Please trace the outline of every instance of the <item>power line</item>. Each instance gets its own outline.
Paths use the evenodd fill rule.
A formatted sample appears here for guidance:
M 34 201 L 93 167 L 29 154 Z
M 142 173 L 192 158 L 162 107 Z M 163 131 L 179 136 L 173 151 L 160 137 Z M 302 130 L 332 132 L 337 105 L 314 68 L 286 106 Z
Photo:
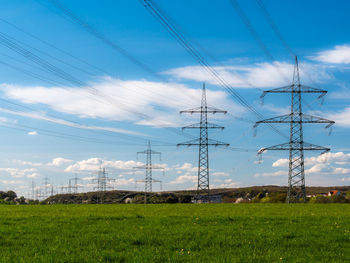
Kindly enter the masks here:
M 29 36 L 34 39 L 35 39 L 48 46 L 62 53 L 63 54 L 67 55 L 72 58 L 100 72 L 104 73 L 108 75 L 112 75 L 112 74 L 103 69 L 80 58 L 52 44 L 27 31 L 8 21 L 2 18 L 0 18 L 0 22 L 1 21 L 7 24 L 21 32 Z
M 267 10 L 265 6 L 261 0 L 256 0 L 256 2 L 260 8 L 265 18 L 271 27 L 273 31 L 276 35 L 283 45 L 288 51 L 293 58 L 297 55 L 295 53 L 284 38 L 276 24 Z
M 254 114 L 260 119 L 262 118 L 262 115 L 241 96 L 217 71 L 213 66 L 208 63 L 199 51 L 186 39 L 182 33 L 178 31 L 176 27 L 172 24 L 169 19 L 155 3 L 151 0 L 139 0 L 142 5 L 149 11 L 151 15 L 157 19 L 165 28 L 176 41 L 189 53 L 191 57 L 201 65 L 219 84 L 222 87 L 240 104 Z M 276 133 L 284 137 L 287 137 L 275 127 L 271 125 L 269 125 Z
M 56 0 L 49 0 L 50 3 L 63 12 L 66 17 L 89 33 L 95 37 L 100 40 L 114 50 L 125 57 L 129 60 L 134 64 L 155 77 L 164 81 L 164 78 L 154 71 L 148 66 L 144 63 L 139 60 L 129 52 L 123 48 L 114 41 L 92 26 L 86 21 L 85 21 L 76 14 L 74 13 L 60 2 Z M 40 1 L 39 4 L 44 5 Z

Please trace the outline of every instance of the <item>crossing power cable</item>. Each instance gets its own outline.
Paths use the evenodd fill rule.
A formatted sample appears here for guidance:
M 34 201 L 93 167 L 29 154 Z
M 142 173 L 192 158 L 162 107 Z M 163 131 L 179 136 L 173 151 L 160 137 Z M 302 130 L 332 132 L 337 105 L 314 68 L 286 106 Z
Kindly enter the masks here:
M 241 96 L 217 71 L 204 57 L 184 36 L 173 24 L 171 24 L 170 20 L 154 2 L 150 0 L 138 0 L 150 13 L 154 17 L 160 22 L 175 40 L 189 53 L 191 57 L 201 65 L 218 83 L 222 87 L 241 105 L 246 108 L 260 119 L 263 119 L 263 116 Z M 284 137 L 288 137 L 272 125 L 269 125 L 276 133 Z

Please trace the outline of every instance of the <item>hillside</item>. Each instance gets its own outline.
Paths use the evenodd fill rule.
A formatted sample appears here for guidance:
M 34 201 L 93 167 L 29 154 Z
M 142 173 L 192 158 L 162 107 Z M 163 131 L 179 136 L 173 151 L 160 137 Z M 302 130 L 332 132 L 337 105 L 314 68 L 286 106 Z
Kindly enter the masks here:
M 114 190 L 112 191 L 107 191 L 104 193 L 92 192 L 73 194 L 60 194 L 52 196 L 45 200 L 44 203 L 55 204 L 61 203 L 66 204 L 73 203 L 77 204 L 106 203 L 124 203 L 128 202 L 133 203 L 144 203 L 144 196 L 143 192 L 133 191 L 124 191 Z M 257 186 L 237 188 L 214 189 L 210 190 L 212 195 L 220 195 L 223 202 L 234 202 L 237 198 L 252 199 L 260 193 L 267 195 L 278 193 L 287 193 L 287 186 L 278 186 L 268 185 L 266 186 Z M 173 191 L 155 192 L 149 196 L 147 202 L 152 203 L 189 203 L 196 193 L 196 191 L 189 190 L 187 191 Z M 307 187 L 307 194 L 310 195 L 325 194 L 332 190 L 337 190 L 345 193 L 350 190 L 350 186 L 331 186 L 327 187 Z

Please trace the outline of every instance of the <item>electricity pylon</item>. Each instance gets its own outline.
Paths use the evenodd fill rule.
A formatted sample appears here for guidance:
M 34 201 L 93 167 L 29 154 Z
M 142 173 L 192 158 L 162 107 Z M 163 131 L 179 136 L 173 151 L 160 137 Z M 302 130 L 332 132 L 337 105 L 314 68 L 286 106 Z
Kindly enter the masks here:
M 208 135 L 208 129 L 219 129 L 223 130 L 224 127 L 208 122 L 208 113 L 216 114 L 217 113 L 222 113 L 226 115 L 227 111 L 222 110 L 207 106 L 206 93 L 205 84 L 203 84 L 202 93 L 201 106 L 199 107 L 188 110 L 180 111 L 180 114 L 184 113 L 188 113 L 192 114 L 196 113 L 200 114 L 200 122 L 198 123 L 183 127 L 182 129 L 199 129 L 199 138 L 187 142 L 176 144 L 179 146 L 199 146 L 198 174 L 197 195 L 196 197 L 197 201 L 200 200 L 207 202 L 210 202 L 209 170 L 209 159 L 208 146 L 229 146 L 229 144 L 210 139 Z
M 101 203 L 101 205 L 104 201 L 105 193 L 107 189 L 113 189 L 113 187 L 109 186 L 109 183 L 114 182 L 115 180 L 109 178 L 107 172 L 106 174 L 105 168 L 101 168 L 100 166 L 100 169 L 98 173 L 98 178 L 92 180 L 95 181 L 97 183 L 97 187 L 94 187 L 94 189 L 96 189 L 98 193 L 97 198 L 97 203 Z
M 315 145 L 310 143 L 304 142 L 303 135 L 303 123 L 322 123 L 327 124 L 325 128 L 328 128 L 336 122 L 315 116 L 309 115 L 302 112 L 302 93 L 320 93 L 319 98 L 322 98 L 328 91 L 310 87 L 300 84 L 298 61 L 296 56 L 293 77 L 293 81 L 291 85 L 270 90 L 264 91 L 261 97 L 263 98 L 268 93 L 291 93 L 291 113 L 289 114 L 263 120 L 257 121 L 254 127 L 256 127 L 261 123 L 290 123 L 290 137 L 289 142 L 269 147 L 262 148 L 257 152 L 260 154 L 267 150 L 289 150 L 288 192 L 286 202 L 288 203 L 299 202 L 301 198 L 303 202 L 306 202 L 305 175 L 304 172 L 304 150 L 315 151 L 321 151 L 321 155 L 331 150 L 325 147 Z
M 78 189 L 83 187 L 78 185 L 78 181 L 81 180 L 77 175 L 77 174 L 76 172 L 74 178 L 69 179 L 74 181 L 74 182 L 73 186 L 70 187 L 74 189 L 73 191 L 75 194 L 78 193 Z
M 145 171 L 145 179 L 143 180 L 138 180 L 135 182 L 140 182 L 145 183 L 144 202 L 146 205 L 147 201 L 147 195 L 152 192 L 152 185 L 155 181 L 155 183 L 159 182 L 161 184 L 161 180 L 156 180 L 152 178 L 152 170 L 155 169 L 162 169 L 164 174 L 164 168 L 159 166 L 155 165 L 152 164 L 152 155 L 159 155 L 159 159 L 161 159 L 161 153 L 152 150 L 151 147 L 150 140 L 148 143 L 148 147 L 145 151 L 139 152 L 137 152 L 137 156 L 140 154 L 145 154 L 146 156 L 146 164 L 139 166 L 134 167 L 134 169 L 144 169 Z
M 49 182 L 49 178 L 46 176 L 45 175 L 43 183 L 44 191 L 44 195 L 43 199 L 49 198 L 48 197 L 48 187 L 50 186 Z

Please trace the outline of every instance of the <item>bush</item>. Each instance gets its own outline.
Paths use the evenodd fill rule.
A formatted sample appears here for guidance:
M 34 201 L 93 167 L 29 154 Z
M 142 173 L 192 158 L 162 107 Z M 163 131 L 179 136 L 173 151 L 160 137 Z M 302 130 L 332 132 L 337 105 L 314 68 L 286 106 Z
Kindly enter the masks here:
M 287 194 L 283 193 L 273 193 L 268 196 L 264 197 L 260 199 L 260 203 L 285 203 L 286 201 Z M 256 202 L 258 202 L 257 200 Z
M 344 195 L 340 194 L 341 195 L 334 195 L 330 197 L 329 196 L 330 202 L 335 203 L 347 203 L 348 200 L 346 199 Z
M 312 203 L 330 203 L 330 198 L 329 198 L 326 196 L 321 195 L 317 195 L 317 196 L 312 197 L 309 202 Z

